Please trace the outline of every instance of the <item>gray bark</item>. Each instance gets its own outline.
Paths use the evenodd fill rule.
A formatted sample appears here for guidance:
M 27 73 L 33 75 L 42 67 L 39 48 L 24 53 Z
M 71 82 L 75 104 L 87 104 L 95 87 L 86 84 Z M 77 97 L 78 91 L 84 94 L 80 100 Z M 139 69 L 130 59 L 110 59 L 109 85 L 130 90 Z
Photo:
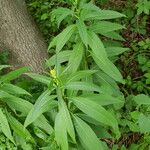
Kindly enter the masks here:
M 44 40 L 44 39 L 40 33 L 34 22 L 28 14 L 24 0 L 0 0 L 0 48 L 2 51 L 2 48 L 9 49 L 11 53 L 10 64 L 11 64 L 16 68 L 23 66 L 30 66 L 32 71 L 35 72 L 39 72 L 43 71 L 43 64 L 45 60 L 47 57 L 47 46 Z

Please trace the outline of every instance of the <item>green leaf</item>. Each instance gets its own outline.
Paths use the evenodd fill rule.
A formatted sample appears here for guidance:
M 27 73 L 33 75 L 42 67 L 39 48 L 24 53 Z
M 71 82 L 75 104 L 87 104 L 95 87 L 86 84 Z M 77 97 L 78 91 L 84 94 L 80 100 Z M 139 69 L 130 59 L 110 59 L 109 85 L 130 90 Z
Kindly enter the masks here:
M 76 25 L 72 24 L 72 25 L 67 26 L 60 34 L 53 38 L 52 42 L 49 44 L 48 50 L 49 50 L 56 45 L 56 51 L 59 52 L 64 46 L 70 38 L 75 31 L 76 29 Z
M 140 128 L 140 132 L 143 133 L 149 133 L 150 131 L 150 125 L 149 127 L 150 123 L 150 115 L 148 116 L 146 116 L 142 114 L 139 116 L 138 123 Z
M 77 26 L 80 37 L 82 41 L 85 45 L 87 48 L 88 42 L 88 37 L 86 25 L 84 23 L 80 18 L 77 22 Z
M 52 80 L 51 78 L 46 76 L 34 73 L 26 73 L 26 75 L 27 75 L 33 79 L 44 84 L 49 85 Z
M 125 51 L 129 51 L 130 49 L 129 48 L 115 47 L 107 47 L 106 50 L 109 58 L 110 57 L 111 57 L 119 55 L 125 52 Z
M 108 93 L 107 89 L 109 89 L 112 91 L 110 92 L 114 94 L 112 95 L 119 96 L 121 95 L 121 91 L 120 93 L 119 88 L 116 82 L 109 76 L 105 73 L 101 71 L 99 71 L 95 73 L 95 79 L 96 81 L 95 82 L 99 83 L 101 86 L 101 88 L 104 87 L 103 91 L 105 92 L 103 93 Z
M 114 97 L 110 95 L 102 93 L 100 94 L 87 94 L 82 96 L 86 98 L 87 98 L 93 101 L 93 102 L 97 102 L 96 103 L 103 106 L 108 105 L 122 103 L 122 104 L 125 102 L 117 97 Z
M 86 122 L 82 120 L 78 117 L 74 115 L 74 118 L 75 128 L 77 132 L 80 142 L 86 150 L 104 150 L 104 149 L 101 142 L 97 137 L 94 132 L 91 128 Z
M 150 97 L 146 95 L 142 94 L 140 94 L 138 95 L 133 97 L 133 99 L 138 105 L 142 105 L 142 104 L 146 105 L 150 105 Z
M 41 20 L 46 20 L 47 19 L 49 14 L 48 13 L 44 13 L 43 15 L 42 13 Z
M 50 53 L 51 50 L 50 49 L 55 46 L 56 46 L 57 42 L 58 35 L 57 37 L 56 35 L 56 38 L 55 36 L 49 44 L 48 46 L 48 50 Z
M 16 110 L 25 113 L 23 114 L 27 114 L 30 109 L 31 107 L 32 109 L 32 104 L 29 102 L 23 99 L 12 95 L 7 93 L 7 92 L 0 90 L 0 96 L 1 100 L 7 103 L 10 108 L 12 108 Z
M 81 9 L 89 11 L 100 11 L 102 10 L 91 2 L 87 3 L 83 2 L 82 6 L 81 4 Z M 82 4 L 82 1 L 81 2 Z M 82 17 L 82 16 L 81 15 L 81 17 Z
M 57 37 L 56 35 L 57 40 L 56 45 L 56 51 L 59 52 L 64 46 L 70 38 L 75 31 L 76 29 L 76 25 L 71 25 L 67 26 Z
M 115 65 L 108 59 L 107 58 L 107 62 L 103 63 L 104 62 L 100 60 L 99 57 L 94 54 L 92 54 L 92 56 L 95 62 L 100 68 L 101 69 L 108 75 L 116 81 L 117 81 L 124 84 L 124 82 L 121 74 Z
M 21 114 L 24 116 L 26 116 L 32 108 L 33 105 L 29 102 L 25 100 L 14 96 L 7 93 L 3 91 L 0 91 L 0 97 L 2 101 L 6 102 L 9 107 L 13 110 L 14 109 L 23 113 Z M 35 124 L 46 131 L 48 133 L 52 133 L 53 129 L 52 128 L 44 116 L 41 115 L 34 123 Z
M 57 56 L 58 62 L 58 63 L 62 63 L 68 61 L 70 56 L 72 53 L 72 51 L 70 50 L 67 50 L 59 52 Z M 46 61 L 46 64 L 48 67 L 56 65 L 56 54 L 54 55 L 49 59 Z
M 82 113 L 77 113 L 75 114 L 86 122 L 96 126 L 98 126 L 96 127 L 100 126 L 100 123 L 94 119 L 88 116 L 88 115 L 81 112 Z
M 101 57 L 99 58 L 103 60 L 101 61 L 105 61 L 106 57 L 107 59 L 107 54 L 103 44 L 101 40 L 99 38 L 94 32 L 90 31 L 88 32 L 89 44 L 89 45 L 93 52 L 95 54 L 99 57 Z
M 124 83 L 123 80 L 123 79 L 119 71 L 113 63 L 107 58 L 107 54 L 103 45 L 103 44 L 98 37 L 94 32 L 89 32 L 89 46 L 90 46 L 92 50 L 91 54 L 95 62 L 99 67 L 102 70 L 111 77 L 115 80 L 119 82 Z
M 28 68 L 27 67 L 23 67 L 23 68 L 18 69 L 14 71 L 9 72 L 8 74 L 4 75 L 1 77 L 0 78 L 0 82 L 8 82 L 15 79 L 24 73 L 28 71 Z
M 73 50 L 71 55 L 70 56 L 69 60 L 68 65 L 64 72 L 66 72 L 66 71 L 70 73 L 72 73 L 76 72 L 79 67 L 82 60 L 84 49 L 83 48 L 83 44 L 81 43 L 77 43 L 79 44 L 76 44 Z
M 43 140 L 46 140 L 48 137 L 48 135 L 38 127 L 34 127 L 34 129 L 33 129 L 36 136 Z
M 66 126 L 66 129 L 68 133 L 72 139 L 75 144 L 76 142 L 75 137 L 75 133 L 73 125 L 70 114 L 65 102 L 64 103 L 64 98 L 63 100 L 62 95 L 60 89 L 59 89 L 57 94 L 58 96 L 59 111 L 61 113 L 63 121 L 64 121 L 64 125 Z
M 138 60 L 139 64 L 145 64 L 147 62 L 147 58 L 143 55 L 138 55 Z
M 48 133 L 50 135 L 54 132 L 52 127 L 48 121 L 44 116 L 45 115 L 41 115 L 38 119 L 33 122 L 34 125 L 42 129 Z
M 52 16 L 55 16 L 57 21 L 58 29 L 60 25 L 60 24 L 67 16 L 72 15 L 75 13 L 71 10 L 67 8 L 64 8 L 60 7 L 58 8 L 53 10 L 52 12 Z
M 19 95 L 23 94 L 26 95 L 30 95 L 30 96 L 32 95 L 25 90 L 19 87 L 12 84 L 11 84 L 6 83 L 2 85 L 0 89 L 11 94 L 18 94 L 16 95 L 20 94 Z
M 72 34 L 73 34 L 76 29 L 76 25 L 71 25 L 69 26 L 68 26 L 58 35 L 56 47 L 56 51 L 59 52 L 70 38 Z
M 28 141 L 29 140 L 33 142 L 35 140 L 33 138 L 27 129 L 25 129 L 23 125 L 16 119 L 11 115 L 8 113 L 7 112 L 7 117 L 12 129 L 20 136 L 26 140 Z
M 101 32 L 100 34 L 107 37 L 112 39 L 121 41 L 125 41 L 125 39 L 117 33 L 115 32 L 106 32 L 108 33 Z
M 87 98 L 79 97 L 74 97 L 70 98 L 77 107 L 86 114 L 96 120 L 103 124 L 111 126 L 118 135 L 119 133 L 118 125 L 117 121 L 111 113 L 107 111 L 100 105 L 99 105 L 95 102 Z
M 126 16 L 118 12 L 110 10 L 101 10 L 99 11 L 87 11 L 82 13 L 82 10 L 81 13 L 82 18 L 84 18 L 84 20 L 103 20 L 108 19 L 106 20 L 111 19 L 112 19 L 124 17 Z
M 146 84 L 150 84 L 150 78 L 149 78 L 147 79 L 146 80 Z
M 145 72 L 144 77 L 149 78 L 150 78 L 150 73 L 146 73 Z
M 125 27 L 119 24 L 106 21 L 100 21 L 96 23 L 91 26 L 90 29 L 91 30 L 96 33 L 101 33 L 99 34 L 104 33 L 105 33 L 114 31 L 122 29 L 126 28 Z
M 71 90 L 69 89 L 73 90 L 77 90 L 92 91 L 101 92 L 101 91 L 100 87 L 90 82 L 83 82 L 79 81 L 81 82 L 77 81 L 79 82 L 70 82 L 65 85 L 65 88 Z
M 91 75 L 97 72 L 97 70 L 80 70 L 82 71 L 78 71 L 70 75 L 67 79 L 67 83 L 74 81 L 77 81 L 81 79 Z
M 15 143 L 11 133 L 11 131 L 6 117 L 2 111 L 1 107 L 0 109 L 0 127 L 5 136 L 12 142 Z
M 24 124 L 25 128 L 26 127 L 33 122 L 40 116 L 41 116 L 41 114 L 47 111 L 52 109 L 57 106 L 57 102 L 52 100 L 56 98 L 56 96 L 52 95 L 54 96 L 49 96 L 51 92 L 50 90 L 46 90 L 45 92 L 40 95 L 36 102 L 33 106 L 29 113 L 28 114 Z
M 68 146 L 67 131 L 65 121 L 64 122 L 63 118 L 64 117 L 61 111 L 57 114 L 55 121 L 55 135 L 56 141 L 58 145 L 59 146 L 60 146 L 62 150 L 68 150 Z

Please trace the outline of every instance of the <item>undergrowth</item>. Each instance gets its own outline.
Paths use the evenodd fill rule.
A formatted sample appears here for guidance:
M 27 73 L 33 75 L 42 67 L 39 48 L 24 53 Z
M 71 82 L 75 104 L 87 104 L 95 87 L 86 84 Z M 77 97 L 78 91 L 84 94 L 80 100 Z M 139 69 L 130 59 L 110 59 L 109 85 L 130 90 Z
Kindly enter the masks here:
M 0 118 L 0 150 L 10 149 L 14 150 L 18 149 L 29 150 L 46 149 L 59 150 L 105 150 L 109 149 L 116 150 L 120 149 L 123 150 L 144 150 L 149 149 L 150 140 L 150 107 L 150 99 L 149 95 L 150 91 L 150 60 L 149 51 L 150 45 L 149 32 L 149 3 L 147 0 L 135 1 L 109 1 L 107 0 L 91 2 L 87 1 L 70 0 L 66 1 L 61 0 L 57 1 L 41 0 L 27 0 L 27 5 L 31 14 L 34 18 L 49 44 L 48 51 L 53 56 L 46 61 L 47 70 L 42 74 L 29 73 L 29 69 L 24 67 L 10 72 L 11 66 L 7 65 L 8 59 L 8 54 L 7 52 L 0 55 L 1 60 L 0 63 Z M 113 10 L 110 9 L 113 3 Z M 120 6 L 116 8 L 116 3 Z

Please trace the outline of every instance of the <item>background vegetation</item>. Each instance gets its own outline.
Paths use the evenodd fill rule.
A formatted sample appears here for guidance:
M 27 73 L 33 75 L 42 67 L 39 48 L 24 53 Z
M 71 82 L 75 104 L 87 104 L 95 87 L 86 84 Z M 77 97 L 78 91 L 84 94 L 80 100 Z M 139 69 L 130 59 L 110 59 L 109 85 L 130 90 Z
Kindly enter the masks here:
M 146 0 L 133 1 L 129 0 L 124 1 L 118 0 L 99 0 L 91 1 L 85 0 L 81 1 L 75 0 L 26 0 L 26 4 L 29 12 L 33 17 L 37 25 L 43 34 L 48 45 L 48 52 L 50 57 L 46 61 L 46 68 L 43 74 L 30 73 L 26 67 L 11 71 L 8 63 L 10 54 L 6 51 L 0 54 L 0 138 L 0 150 L 15 150 L 19 149 L 28 150 L 40 149 L 45 150 L 103 150 L 107 149 L 118 150 L 118 149 L 125 150 L 148 150 L 150 143 L 150 66 L 150 16 L 149 18 L 150 2 Z

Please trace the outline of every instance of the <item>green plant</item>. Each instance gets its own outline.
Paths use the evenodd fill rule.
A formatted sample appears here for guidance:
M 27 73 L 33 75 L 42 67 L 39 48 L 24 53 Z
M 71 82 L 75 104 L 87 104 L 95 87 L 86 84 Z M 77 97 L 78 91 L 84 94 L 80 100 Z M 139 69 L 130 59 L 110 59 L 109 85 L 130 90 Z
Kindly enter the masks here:
M 134 41 L 133 40 L 131 47 L 132 51 L 128 52 L 125 54 L 121 56 L 121 60 L 125 63 L 123 64 L 124 68 L 122 68 L 124 75 L 124 76 L 126 79 L 126 83 L 124 87 L 125 90 L 126 88 L 126 94 L 138 94 L 142 93 L 149 94 L 149 91 L 150 89 L 148 85 L 149 85 L 149 70 L 150 66 L 149 55 L 149 49 L 150 45 L 149 42 L 150 42 L 148 37 L 147 39 L 139 41 L 140 42 Z M 129 68 L 131 69 L 128 69 Z
M 29 111 L 32 107 L 32 104 L 26 100 L 20 97 L 23 95 L 28 95 L 30 98 L 31 96 L 32 95 L 25 90 L 13 84 L 12 85 L 12 81 L 20 76 L 28 70 L 27 68 L 21 68 L 14 71 L 12 71 L 6 74 L 0 75 L 0 125 L 1 139 L 0 141 L 1 149 L 14 149 L 14 150 L 20 146 L 23 150 L 32 149 L 32 145 L 36 145 L 37 144 L 35 140 L 28 130 L 24 128 L 23 123 L 24 118 L 25 118 Z M 40 117 L 41 118 L 34 122 L 34 126 L 42 129 L 49 134 L 50 134 L 52 128 L 51 127 L 47 122 L 46 118 L 44 116 L 40 116 Z M 10 67 L 11 66 L 5 65 L 0 65 L 0 70 Z
M 128 137 L 130 142 L 135 144 L 129 144 L 124 141 L 125 147 L 128 147 L 129 150 L 137 149 L 140 150 L 148 150 L 149 148 L 149 140 L 150 132 L 148 124 L 149 124 L 148 122 L 150 121 L 149 116 L 149 107 L 150 97 L 146 95 L 142 94 L 141 94 L 134 96 L 135 95 L 131 95 L 126 98 L 125 108 L 123 108 L 127 111 L 121 110 L 123 111 L 118 112 L 120 117 L 119 122 L 121 133 L 124 135 L 126 135 L 124 140 L 128 139 Z M 133 139 L 132 137 L 133 134 Z M 121 113 L 121 117 L 120 115 Z M 127 132 L 128 134 L 126 134 Z M 129 138 L 128 136 L 129 135 Z
M 24 126 L 26 127 L 38 118 L 41 114 L 46 113 L 51 119 L 51 123 L 54 127 L 54 143 L 56 142 L 60 149 L 64 150 L 71 149 L 80 149 L 80 147 L 91 150 L 107 149 L 107 144 L 99 140 L 109 136 L 118 139 L 120 136 L 115 110 L 119 109 L 123 106 L 124 100 L 123 96 L 119 91 L 118 87 L 115 81 L 122 83 L 124 83 L 123 79 L 120 73 L 113 63 L 108 59 L 121 53 L 126 50 L 120 47 L 104 47 L 102 40 L 104 36 L 113 39 L 121 39 L 121 36 L 115 31 L 124 28 L 122 25 L 108 21 L 103 21 L 122 17 L 126 17 L 124 15 L 114 11 L 108 10 L 102 10 L 91 3 L 86 3 L 74 1 L 72 9 L 64 8 L 58 8 L 52 12 L 52 16 L 56 18 L 57 23 L 59 27 L 64 19 L 70 20 L 67 27 L 58 35 L 53 39 L 49 46 L 49 52 L 54 46 L 55 48 L 56 54 L 51 57 L 46 63 L 50 70 L 47 76 L 30 73 L 27 73 L 28 76 L 47 85 L 47 88 L 36 101 L 33 107 L 28 114 Z M 97 128 L 99 133 L 101 128 L 104 133 L 104 135 L 95 134 Z M 110 130 L 111 135 L 109 135 L 108 130 Z M 46 147 L 51 149 L 51 145 Z M 101 39 L 99 38 L 99 34 L 101 35 Z
M 150 5 L 150 4 L 149 0 L 138 0 L 138 4 L 137 2 L 136 7 L 138 8 L 137 11 L 138 16 L 139 15 L 144 12 L 145 14 L 149 15 Z
M 0 57 L 0 64 L 8 64 L 9 56 L 9 52 L 6 50 L 2 51 L 1 50 Z
M 49 149 L 56 150 L 94 150 L 105 150 L 110 149 L 115 150 L 122 149 L 137 150 L 149 149 L 150 130 L 149 126 L 150 118 L 149 108 L 150 100 L 149 95 L 150 73 L 149 50 L 150 42 L 149 38 L 145 39 L 140 34 L 146 35 L 146 28 L 148 19 L 147 15 L 135 17 L 136 11 L 134 1 L 128 0 L 125 9 L 122 8 L 123 3 L 115 10 L 122 10 L 130 19 L 121 19 L 126 16 L 115 11 L 101 9 L 87 0 L 82 1 L 76 0 L 60 1 L 52 0 L 27 0 L 28 7 L 38 23 L 42 31 L 46 36 L 47 41 L 53 39 L 50 43 L 48 49 L 49 53 L 53 53 L 52 57 L 46 61 L 47 70 L 50 70 L 44 74 L 26 73 L 29 69 L 23 68 L 8 72 L 10 66 L 4 65 L 0 66 L 0 127 L 0 149 L 4 150 L 8 149 L 17 150 L 15 149 L 32 150 L 42 149 L 45 150 Z M 126 24 L 130 24 L 131 28 L 129 29 L 132 33 L 140 36 L 131 43 L 131 50 L 121 47 L 121 42 L 125 40 L 120 35 L 119 30 L 126 28 L 118 23 L 123 22 Z M 0 57 L 0 64 L 6 64 L 8 55 L 3 53 Z M 94 2 L 100 6 L 104 3 L 110 7 L 107 0 Z M 123 77 L 113 63 L 116 63 L 120 68 Z M 120 89 L 125 93 L 125 99 Z M 130 36 L 129 31 L 126 34 Z M 24 78 L 19 76 L 23 74 Z M 116 84 L 119 83 L 120 88 Z M 33 78 L 34 81 L 28 78 Z
M 52 1 L 46 0 L 26 0 L 27 7 L 30 13 L 34 18 L 37 23 L 37 24 L 41 31 L 44 35 L 45 38 L 47 42 L 51 40 L 53 37 L 54 36 L 59 32 L 59 30 L 55 24 L 55 19 L 54 21 L 52 17 L 51 16 L 51 11 L 59 6 L 63 6 L 65 5 L 69 7 L 70 5 L 70 0 L 58 0 L 60 1 L 56 0 L 50 0 Z

